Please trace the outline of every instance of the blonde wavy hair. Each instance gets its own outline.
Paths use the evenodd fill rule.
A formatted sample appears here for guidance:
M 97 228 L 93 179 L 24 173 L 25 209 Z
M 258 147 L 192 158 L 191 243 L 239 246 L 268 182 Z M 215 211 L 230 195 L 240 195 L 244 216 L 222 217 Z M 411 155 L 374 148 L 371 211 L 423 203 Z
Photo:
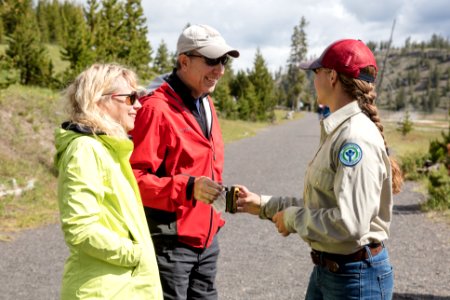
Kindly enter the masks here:
M 128 138 L 127 133 L 121 124 L 117 122 L 99 108 L 98 102 L 110 100 L 110 96 L 101 96 L 105 94 L 111 94 L 117 91 L 119 79 L 124 79 L 132 89 L 137 89 L 137 77 L 134 72 L 118 64 L 110 63 L 112 64 L 94 64 L 82 72 L 77 77 L 67 88 L 63 93 L 64 98 L 68 104 L 68 110 L 70 121 L 76 123 L 87 126 L 91 129 L 93 134 L 101 132 L 111 136 L 122 138 Z
M 389 153 L 386 140 L 384 134 L 384 128 L 381 121 L 375 101 L 377 95 L 375 89 L 375 85 L 366 81 L 358 79 L 350 78 L 338 72 L 339 79 L 343 86 L 345 92 L 358 102 L 360 108 L 372 121 L 375 124 L 383 138 L 387 152 Z M 393 193 L 396 194 L 400 192 L 403 184 L 403 176 L 400 168 L 396 160 L 391 156 L 389 156 L 392 173 L 392 185 Z M 361 73 L 371 74 L 374 78 L 376 75 L 376 69 L 371 66 L 361 69 Z

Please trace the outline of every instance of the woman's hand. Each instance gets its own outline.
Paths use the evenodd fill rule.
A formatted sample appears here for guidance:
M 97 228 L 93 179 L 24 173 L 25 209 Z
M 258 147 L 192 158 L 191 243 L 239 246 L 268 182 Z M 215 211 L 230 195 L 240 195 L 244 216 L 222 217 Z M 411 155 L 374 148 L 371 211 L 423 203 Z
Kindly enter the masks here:
M 284 210 L 279 212 L 278 212 L 273 216 L 272 220 L 277 228 L 278 232 L 282 235 L 284 236 L 288 236 L 290 233 L 286 228 L 284 222 Z
M 237 206 L 237 212 L 244 212 L 255 215 L 259 215 L 260 210 L 261 206 L 261 197 L 258 195 L 249 191 L 245 186 L 239 185 L 235 186 L 239 188 L 239 192 L 237 202 L 236 200 Z

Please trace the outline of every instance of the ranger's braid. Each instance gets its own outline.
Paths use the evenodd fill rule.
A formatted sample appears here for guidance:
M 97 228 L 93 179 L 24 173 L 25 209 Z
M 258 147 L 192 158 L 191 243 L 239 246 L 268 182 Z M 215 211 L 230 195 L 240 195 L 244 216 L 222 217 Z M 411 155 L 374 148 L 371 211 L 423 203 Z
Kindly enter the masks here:
M 343 85 L 344 90 L 353 98 L 357 101 L 361 109 L 372 121 L 375 124 L 384 140 L 385 147 L 390 159 L 392 174 L 392 183 L 393 193 L 396 194 L 400 192 L 403 182 L 403 178 L 401 170 L 397 162 L 393 157 L 389 155 L 389 152 L 384 134 L 384 129 L 375 103 L 376 93 L 374 84 L 358 79 L 349 78 L 339 73 L 339 79 Z M 376 71 L 373 67 L 367 67 L 361 71 L 370 74 L 374 76 Z

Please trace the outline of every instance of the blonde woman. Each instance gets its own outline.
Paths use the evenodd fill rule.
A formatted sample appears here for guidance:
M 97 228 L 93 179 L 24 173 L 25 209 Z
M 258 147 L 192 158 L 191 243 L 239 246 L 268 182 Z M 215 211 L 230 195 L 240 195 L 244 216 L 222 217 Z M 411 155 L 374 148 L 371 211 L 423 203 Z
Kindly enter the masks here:
M 133 149 L 133 144 L 128 137 L 127 132 L 134 128 L 134 121 L 137 110 L 142 107 L 137 98 L 137 78 L 133 72 L 119 65 L 111 64 L 94 64 L 80 74 L 64 93 L 70 116 L 55 133 L 56 154 L 55 164 L 59 172 L 58 181 L 58 197 L 61 222 L 65 240 L 70 252 L 65 264 L 62 285 L 61 299 L 162 299 L 162 292 L 154 250 L 146 220 L 136 181 L 129 163 L 129 158 Z

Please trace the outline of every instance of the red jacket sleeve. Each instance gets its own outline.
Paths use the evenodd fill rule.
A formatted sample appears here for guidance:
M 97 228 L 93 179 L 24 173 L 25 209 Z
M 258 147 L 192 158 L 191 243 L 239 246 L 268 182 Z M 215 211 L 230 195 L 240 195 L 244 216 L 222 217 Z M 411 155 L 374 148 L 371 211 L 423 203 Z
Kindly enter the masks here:
M 138 112 L 135 121 L 135 126 L 132 132 L 131 132 L 134 144 L 134 150 L 131 156 L 130 161 L 135 176 L 139 186 L 142 199 L 144 206 L 169 211 L 174 211 L 180 205 L 191 207 L 195 205 L 195 201 L 186 197 L 186 188 L 189 178 L 189 174 L 160 175 L 156 175 L 159 170 L 164 169 L 165 155 L 173 143 L 172 129 L 163 112 L 158 109 L 154 109 L 155 106 L 144 106 Z M 148 96 L 151 99 L 141 99 L 142 102 L 149 101 L 158 101 Z

